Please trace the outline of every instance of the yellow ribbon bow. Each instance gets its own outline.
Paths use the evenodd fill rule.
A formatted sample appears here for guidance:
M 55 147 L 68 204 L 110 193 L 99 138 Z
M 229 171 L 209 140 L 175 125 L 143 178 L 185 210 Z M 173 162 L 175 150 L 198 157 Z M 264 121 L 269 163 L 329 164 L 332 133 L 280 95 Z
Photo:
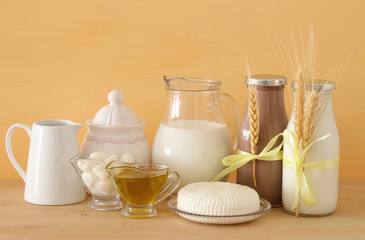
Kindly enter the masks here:
M 307 168 L 319 170 L 325 170 L 334 168 L 339 166 L 339 157 L 334 159 L 318 161 L 305 162 L 306 156 L 311 146 L 315 143 L 322 140 L 326 139 L 331 134 L 328 134 L 311 142 L 306 148 L 302 149 L 301 145 L 302 144 L 298 145 L 298 139 L 296 134 L 290 130 L 286 129 L 283 134 L 285 144 L 290 148 L 292 154 L 288 157 L 284 156 L 283 161 L 283 166 L 290 168 L 295 168 L 296 174 L 296 188 L 295 197 L 292 208 L 293 210 L 297 207 L 299 200 L 299 192 L 302 197 L 306 205 L 311 205 L 315 203 L 315 199 L 307 180 L 306 176 L 304 172 L 304 168 Z
M 230 155 L 226 157 L 222 160 L 223 165 L 228 167 L 219 173 L 212 181 L 217 181 L 222 178 L 226 175 L 235 170 L 245 165 L 246 164 L 250 161 L 254 159 L 269 161 L 273 161 L 282 160 L 283 154 L 282 150 L 281 150 L 283 143 L 282 141 L 278 146 L 273 149 L 272 149 L 279 137 L 283 135 L 284 134 L 280 133 L 270 140 L 266 147 L 263 149 L 261 153 L 257 155 L 238 150 L 238 155 Z

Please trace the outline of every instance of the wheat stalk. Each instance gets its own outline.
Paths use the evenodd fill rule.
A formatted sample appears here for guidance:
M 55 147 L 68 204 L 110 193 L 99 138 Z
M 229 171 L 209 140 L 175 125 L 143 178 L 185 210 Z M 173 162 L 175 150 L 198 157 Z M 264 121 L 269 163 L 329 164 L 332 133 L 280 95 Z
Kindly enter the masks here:
M 303 124 L 304 108 L 305 94 L 305 90 L 303 74 L 301 68 L 299 68 L 297 74 L 297 76 L 295 80 L 296 86 L 294 98 L 295 98 L 294 103 L 294 117 L 293 122 L 294 126 L 294 130 L 297 136 L 298 141 L 298 145 L 300 144 L 303 134 Z M 298 216 L 299 210 L 297 205 L 295 211 L 296 212 L 296 216 Z
M 256 154 L 255 148 L 258 142 L 259 134 L 259 119 L 258 108 L 256 98 L 256 87 L 252 85 L 249 85 L 249 112 L 250 132 L 251 153 L 252 154 Z M 257 187 L 256 176 L 256 159 L 253 160 L 253 176 L 254 186 Z

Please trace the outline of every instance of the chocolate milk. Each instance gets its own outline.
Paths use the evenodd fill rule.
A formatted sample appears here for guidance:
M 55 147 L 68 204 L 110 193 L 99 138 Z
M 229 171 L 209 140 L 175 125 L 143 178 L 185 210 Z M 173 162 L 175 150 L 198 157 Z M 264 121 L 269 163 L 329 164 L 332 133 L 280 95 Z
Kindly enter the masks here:
M 252 75 L 246 78 L 246 83 L 256 85 L 256 100 L 258 105 L 259 121 L 259 138 L 257 146 L 255 148 L 256 154 L 259 154 L 266 146 L 271 139 L 278 134 L 284 131 L 287 126 L 287 118 L 285 110 L 285 106 L 283 96 L 283 91 L 286 80 L 284 76 L 270 75 Z M 253 176 L 253 165 L 252 161 L 237 170 L 237 183 L 248 186 L 256 190 L 260 196 L 268 200 L 274 206 L 280 206 L 282 203 L 281 195 L 282 197 L 282 160 L 272 161 L 256 160 L 256 177 L 257 187 L 254 187 Z M 241 122 L 238 135 L 238 149 L 251 153 L 250 133 L 249 110 L 247 106 Z M 278 142 L 274 147 L 278 145 L 279 141 Z

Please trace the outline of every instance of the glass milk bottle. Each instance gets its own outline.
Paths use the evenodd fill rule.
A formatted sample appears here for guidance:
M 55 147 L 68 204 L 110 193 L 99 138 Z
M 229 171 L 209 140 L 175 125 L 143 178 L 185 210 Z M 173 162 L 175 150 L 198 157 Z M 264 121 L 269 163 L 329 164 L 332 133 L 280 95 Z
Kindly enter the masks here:
M 246 84 L 250 87 L 256 88 L 256 96 L 259 124 L 258 142 L 254 149 L 258 155 L 266 146 L 273 137 L 282 132 L 286 128 L 288 120 L 286 115 L 283 90 L 287 79 L 283 76 L 262 74 L 251 75 L 246 77 Z M 272 161 L 268 161 L 257 159 L 255 161 L 255 170 L 253 167 L 253 161 L 248 162 L 247 164 L 237 169 L 237 183 L 248 186 L 255 189 L 261 197 L 265 198 L 274 206 L 280 206 L 282 202 L 281 198 L 282 176 L 282 160 Z M 251 153 L 249 106 L 250 102 L 250 97 L 249 95 L 247 106 L 241 122 L 238 137 L 238 149 L 245 152 Z M 254 183 L 254 170 L 255 173 L 256 187 Z M 279 145 L 278 142 L 275 146 Z
M 298 211 L 299 215 L 306 216 L 321 216 L 331 214 L 335 209 L 337 204 L 338 188 L 338 178 L 339 170 L 338 166 L 339 158 L 339 136 L 333 113 L 331 94 L 335 86 L 334 82 L 324 81 L 312 84 L 315 89 L 321 92 L 320 101 L 327 99 L 327 103 L 324 107 L 323 111 L 312 135 L 312 142 L 329 134 L 327 138 L 317 141 L 311 146 L 306 158 L 305 162 L 311 164 L 320 164 L 322 169 L 316 169 L 309 167 L 304 167 L 304 174 L 315 201 L 314 204 L 306 204 L 303 199 L 301 191 L 299 192 Z M 294 204 L 296 193 L 296 171 L 294 167 L 283 166 L 282 196 L 284 209 L 288 212 L 294 214 L 296 210 Z M 284 142 L 284 159 L 290 157 L 292 152 L 288 144 Z M 292 115 L 287 128 L 294 133 L 294 120 Z M 322 167 L 325 162 L 331 162 L 330 166 L 326 168 Z M 291 145 L 293 142 L 293 135 L 289 139 Z
M 158 129 L 153 143 L 152 152 L 152 161 L 155 163 L 162 163 L 167 165 L 173 170 L 178 172 L 181 180 L 180 184 L 180 188 L 189 183 L 204 181 L 210 181 L 220 172 L 224 169 L 222 159 L 226 156 L 232 154 L 235 145 L 232 139 L 236 139 L 239 119 L 239 115 L 237 106 L 233 98 L 226 94 L 220 92 L 222 82 L 209 79 L 193 78 L 179 78 L 181 77 L 169 78 L 165 78 L 167 95 L 167 99 L 164 117 Z M 230 120 L 228 123 L 231 129 L 228 129 L 226 124 L 221 106 L 222 102 L 228 109 Z

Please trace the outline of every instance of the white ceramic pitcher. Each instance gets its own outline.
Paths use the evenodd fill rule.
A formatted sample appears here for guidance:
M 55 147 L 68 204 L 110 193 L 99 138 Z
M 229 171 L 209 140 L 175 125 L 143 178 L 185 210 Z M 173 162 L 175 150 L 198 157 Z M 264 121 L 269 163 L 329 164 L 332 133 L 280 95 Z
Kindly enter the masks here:
M 25 190 L 24 199 L 28 202 L 35 204 L 46 205 L 63 205 L 75 203 L 83 201 L 86 197 L 84 189 L 69 161 L 74 156 L 79 153 L 77 134 L 82 125 L 66 120 L 42 120 L 34 123 L 32 128 L 25 124 L 14 124 L 8 130 L 6 137 L 6 149 L 10 160 L 25 182 Z M 17 128 L 23 128 L 28 134 L 31 139 L 30 144 L 27 168 L 27 173 L 20 167 L 13 154 L 11 144 L 12 133 Z

